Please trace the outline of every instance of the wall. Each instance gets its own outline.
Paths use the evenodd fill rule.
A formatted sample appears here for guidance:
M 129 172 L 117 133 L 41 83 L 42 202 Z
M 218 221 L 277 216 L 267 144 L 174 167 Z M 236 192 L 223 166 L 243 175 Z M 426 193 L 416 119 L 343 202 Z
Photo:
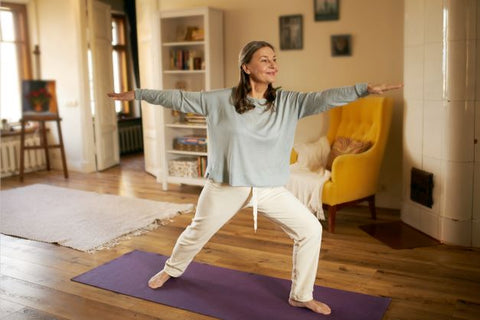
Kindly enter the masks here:
M 114 12 L 118 12 L 123 13 L 125 5 L 124 0 L 96 0 L 102 2 L 110 6 L 113 13 Z
M 314 22 L 314 1 L 266 0 L 159 0 L 159 8 L 163 10 L 208 6 L 224 10 L 225 78 L 225 86 L 235 86 L 238 80 L 238 53 L 244 44 L 252 40 L 267 40 L 277 48 L 280 70 L 277 85 L 290 90 L 311 91 L 353 84 L 357 82 L 390 83 L 403 83 L 403 0 L 340 0 L 340 17 L 338 21 Z M 401 208 L 402 130 L 403 99 L 401 90 L 388 94 L 395 99 L 394 117 L 380 179 L 381 190 L 377 196 L 377 202 L 380 207 Z M 304 44 L 303 50 L 279 51 L 279 15 L 303 14 Z M 317 139 L 326 129 L 326 116 L 320 115 L 301 120 L 297 130 L 296 141 L 301 142 Z M 353 57 L 330 57 L 330 36 L 334 34 L 352 34 Z
M 160 31 L 158 26 L 160 26 L 158 0 L 137 0 L 136 6 L 138 44 L 140 82 L 144 88 L 152 88 L 156 84 L 161 83 L 161 76 L 157 71 L 160 67 L 160 59 L 157 53 L 161 50 L 161 46 L 158 40 Z M 158 182 L 161 183 L 161 173 L 162 159 L 161 150 L 163 150 L 163 134 L 158 123 L 163 123 L 163 112 L 157 107 L 142 101 L 142 117 L 145 169 L 149 173 L 156 177 Z
M 405 84 L 404 179 L 404 200 L 401 212 L 402 220 L 443 242 L 467 246 L 480 246 L 480 149 L 478 142 L 480 134 L 480 0 L 407 0 L 405 6 Z M 432 208 L 425 207 L 409 200 L 411 167 L 416 167 L 432 173 L 434 177 L 433 202 Z
M 57 96 L 59 111 L 62 120 L 62 131 L 68 166 L 70 170 L 91 172 L 95 170 L 95 160 L 93 151 L 93 130 L 85 130 L 85 128 L 93 128 L 89 103 L 85 100 L 88 96 L 88 88 L 85 88 L 86 80 L 86 57 L 84 53 L 85 43 L 85 35 L 84 6 L 84 1 L 72 0 L 37 0 L 36 5 L 36 25 L 31 27 L 38 36 L 36 40 L 41 52 L 40 60 L 41 68 L 41 79 L 52 79 L 56 81 Z M 62 168 L 58 149 L 51 152 L 54 168 Z M 58 141 L 56 126 L 50 126 L 54 139 Z

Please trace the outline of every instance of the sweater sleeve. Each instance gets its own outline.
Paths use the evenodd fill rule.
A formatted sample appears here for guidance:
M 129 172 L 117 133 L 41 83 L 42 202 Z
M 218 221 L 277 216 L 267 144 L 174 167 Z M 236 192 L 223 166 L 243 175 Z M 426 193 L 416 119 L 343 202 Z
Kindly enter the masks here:
M 304 93 L 296 92 L 290 92 L 288 98 L 289 102 L 296 110 L 299 118 L 301 118 L 323 112 L 337 106 L 341 106 L 349 103 L 357 99 L 368 95 L 367 83 L 355 84 L 357 85 L 330 89 L 324 91 Z
M 151 104 L 158 105 L 185 113 L 194 113 L 206 116 L 207 114 L 207 105 L 204 100 L 204 96 L 203 92 L 189 92 L 178 90 L 161 90 L 139 89 L 135 89 L 135 100 L 143 100 Z

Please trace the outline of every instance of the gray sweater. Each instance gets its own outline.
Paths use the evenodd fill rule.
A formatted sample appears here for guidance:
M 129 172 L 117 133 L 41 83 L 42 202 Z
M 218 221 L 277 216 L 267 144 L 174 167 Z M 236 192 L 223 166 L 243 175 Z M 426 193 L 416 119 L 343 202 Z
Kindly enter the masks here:
M 320 92 L 305 93 L 281 90 L 277 91 L 274 110 L 265 111 L 265 99 L 256 99 L 250 98 L 254 104 L 255 108 L 242 114 L 237 113 L 231 99 L 233 88 L 203 92 L 186 92 L 178 90 L 155 90 L 139 89 L 135 90 L 135 99 L 187 113 L 195 113 L 206 116 L 208 136 L 208 162 L 206 174 L 209 179 L 234 186 L 265 187 L 283 186 L 287 183 L 289 174 L 289 161 L 297 122 L 301 118 L 328 110 L 332 107 L 344 105 L 368 94 L 366 82 L 352 86 L 331 89 Z

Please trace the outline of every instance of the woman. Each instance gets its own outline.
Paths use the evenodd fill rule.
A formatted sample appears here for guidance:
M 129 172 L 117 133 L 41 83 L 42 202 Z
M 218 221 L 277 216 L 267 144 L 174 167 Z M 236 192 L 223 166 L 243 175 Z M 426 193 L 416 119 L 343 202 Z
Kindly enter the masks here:
M 192 222 L 179 237 L 171 255 L 163 269 L 149 280 L 149 286 L 154 289 L 161 287 L 171 277 L 180 277 L 194 257 L 214 234 L 241 209 L 247 206 L 253 206 L 254 224 L 255 231 L 257 226 L 256 215 L 258 210 L 271 220 L 276 223 L 294 240 L 292 284 L 288 302 L 291 306 L 308 308 L 315 312 L 327 315 L 332 312 L 327 305 L 312 298 L 319 257 L 322 232 L 321 224 L 305 206 L 283 187 L 287 183 L 289 171 L 289 156 L 293 143 L 296 123 L 301 118 L 325 111 L 332 107 L 346 104 L 370 93 L 379 93 L 401 87 L 384 85 L 374 86 L 363 84 L 312 93 L 302 93 L 275 89 L 272 85 L 276 79 L 278 68 L 274 47 L 265 41 L 252 41 L 243 48 L 239 56 L 240 80 L 236 88 L 202 92 L 184 92 L 177 90 L 140 90 L 108 95 L 116 100 L 143 100 L 182 112 L 192 112 L 206 116 L 209 137 L 207 181 L 199 197 L 196 212 Z

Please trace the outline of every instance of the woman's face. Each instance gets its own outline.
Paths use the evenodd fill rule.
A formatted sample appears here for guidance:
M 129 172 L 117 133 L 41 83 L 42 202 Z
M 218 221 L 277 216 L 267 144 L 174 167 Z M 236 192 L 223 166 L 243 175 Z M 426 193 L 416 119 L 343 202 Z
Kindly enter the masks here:
M 275 53 L 270 47 L 262 47 L 255 52 L 252 57 L 249 63 L 243 65 L 243 70 L 249 75 L 251 80 L 258 83 L 267 84 L 267 85 L 272 83 L 276 80 L 276 76 L 278 72 L 278 66 Z

